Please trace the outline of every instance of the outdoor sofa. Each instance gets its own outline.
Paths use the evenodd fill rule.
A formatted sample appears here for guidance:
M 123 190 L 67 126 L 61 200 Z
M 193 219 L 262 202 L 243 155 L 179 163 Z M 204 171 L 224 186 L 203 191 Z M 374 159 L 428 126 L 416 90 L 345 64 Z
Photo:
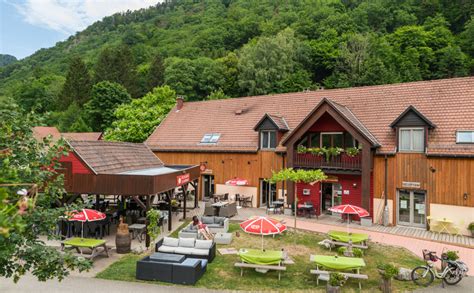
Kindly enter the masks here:
M 155 250 L 157 252 L 172 254 L 184 255 L 185 257 L 192 258 L 206 259 L 211 263 L 215 257 L 216 253 L 216 244 L 211 240 L 203 240 L 192 238 L 177 238 L 165 237 L 157 242 Z
M 162 253 L 155 253 L 142 259 L 137 262 L 136 278 L 142 280 L 154 280 L 176 284 L 193 285 L 199 280 L 206 271 L 208 262 L 206 259 L 188 258 L 183 255 L 179 255 Z
M 203 224 L 207 225 L 208 228 L 211 233 L 227 233 L 229 225 L 229 218 L 210 216 L 202 216 L 200 220 Z M 191 223 L 179 232 L 179 238 L 196 238 L 194 239 L 203 238 L 199 234 L 197 228 Z

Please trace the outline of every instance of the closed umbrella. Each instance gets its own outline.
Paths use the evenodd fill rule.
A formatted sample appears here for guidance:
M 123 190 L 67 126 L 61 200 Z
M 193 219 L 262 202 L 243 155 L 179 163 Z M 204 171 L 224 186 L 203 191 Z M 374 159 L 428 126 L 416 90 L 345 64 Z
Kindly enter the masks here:
M 96 210 L 88 209 L 84 209 L 80 212 L 76 211 L 72 212 L 72 216 L 68 219 L 71 221 L 77 221 L 82 222 L 81 237 L 82 239 L 83 237 L 83 228 L 84 222 L 89 222 L 102 220 L 106 218 L 105 214 Z
M 262 236 L 262 251 L 263 249 L 263 235 L 274 235 L 279 234 L 283 232 L 287 229 L 286 225 L 282 224 L 280 221 L 270 218 L 259 216 L 261 217 L 254 217 L 247 220 L 241 223 L 240 226 L 246 233 L 260 235 Z

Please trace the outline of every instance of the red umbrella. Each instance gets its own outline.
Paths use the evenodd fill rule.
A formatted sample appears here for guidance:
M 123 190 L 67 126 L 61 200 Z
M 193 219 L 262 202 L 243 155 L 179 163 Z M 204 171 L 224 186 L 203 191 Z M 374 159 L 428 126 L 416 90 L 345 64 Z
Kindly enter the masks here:
M 344 214 L 357 215 L 360 217 L 366 217 L 370 215 L 368 211 L 360 207 L 348 204 L 344 204 L 346 205 L 340 205 L 329 208 L 328 210 L 337 213 Z
M 243 179 L 235 177 L 234 179 L 231 179 L 225 182 L 226 185 L 239 186 L 244 186 L 248 185 L 248 181 L 247 179 Z
M 81 235 L 83 239 L 83 226 L 84 222 L 91 221 L 97 221 L 102 220 L 106 218 L 106 215 L 103 213 L 95 210 L 89 209 L 83 209 L 83 210 L 79 212 L 75 211 L 72 212 L 73 215 L 68 219 L 71 221 L 77 221 L 82 222 L 82 228 Z
M 262 235 L 262 251 L 263 249 L 263 235 L 273 235 L 281 233 L 287 229 L 286 225 L 283 224 L 277 220 L 271 218 L 263 217 L 255 217 L 245 221 L 240 224 L 241 228 L 247 233 L 252 234 Z

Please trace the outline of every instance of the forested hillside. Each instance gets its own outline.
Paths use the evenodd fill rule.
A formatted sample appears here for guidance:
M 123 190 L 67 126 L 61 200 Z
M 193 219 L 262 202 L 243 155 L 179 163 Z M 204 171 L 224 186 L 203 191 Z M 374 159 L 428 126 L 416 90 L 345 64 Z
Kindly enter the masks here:
M 474 2 L 467 0 L 293 0 L 254 1 L 250 0 L 189 1 L 168 1 L 151 8 L 107 17 L 52 48 L 40 50 L 31 56 L 0 69 L 0 95 L 12 98 L 25 109 L 44 113 L 45 123 L 58 126 L 62 131 L 102 130 L 121 126 L 126 119 L 144 120 L 130 107 L 114 112 L 119 105 L 147 95 L 140 105 L 169 108 L 175 92 L 189 100 L 200 100 L 297 91 L 320 87 L 333 88 L 391 83 L 471 75 L 474 71 Z M 132 141 L 140 141 L 162 119 L 158 119 L 138 138 L 125 138 Z
M 4 54 L 0 54 L 0 67 L 2 67 L 8 65 L 17 61 L 16 57 L 12 56 L 13 55 Z

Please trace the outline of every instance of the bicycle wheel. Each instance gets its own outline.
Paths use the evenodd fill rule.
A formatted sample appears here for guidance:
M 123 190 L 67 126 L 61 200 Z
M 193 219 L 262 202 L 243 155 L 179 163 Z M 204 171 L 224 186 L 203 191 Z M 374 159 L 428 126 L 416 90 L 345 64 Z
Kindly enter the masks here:
M 411 273 L 411 277 L 414 283 L 420 286 L 428 286 L 432 283 L 434 279 L 434 275 L 433 273 L 428 267 L 424 266 L 420 266 L 415 268 L 414 268 Z
M 449 285 L 454 285 L 458 283 L 462 280 L 463 277 L 461 272 L 458 271 L 458 269 L 451 268 L 446 274 L 444 278 L 444 281 Z

